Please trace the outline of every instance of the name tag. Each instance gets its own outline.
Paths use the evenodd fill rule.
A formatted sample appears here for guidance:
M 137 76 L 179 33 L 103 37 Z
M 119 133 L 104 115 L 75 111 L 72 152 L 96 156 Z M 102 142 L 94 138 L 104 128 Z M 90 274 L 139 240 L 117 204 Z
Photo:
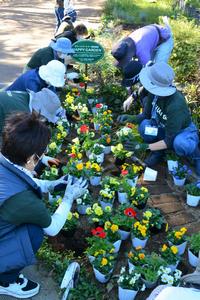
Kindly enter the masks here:
M 153 136 L 157 136 L 158 134 L 158 128 L 157 127 L 149 126 L 145 126 L 145 134 L 148 135 Z

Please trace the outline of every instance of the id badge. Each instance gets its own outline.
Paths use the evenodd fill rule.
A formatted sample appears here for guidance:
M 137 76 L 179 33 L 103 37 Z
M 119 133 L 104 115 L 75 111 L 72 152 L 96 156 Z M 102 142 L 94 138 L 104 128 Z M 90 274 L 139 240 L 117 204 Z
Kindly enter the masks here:
M 149 126 L 145 126 L 145 134 L 148 135 L 153 136 L 157 136 L 158 134 L 158 128 L 157 127 Z

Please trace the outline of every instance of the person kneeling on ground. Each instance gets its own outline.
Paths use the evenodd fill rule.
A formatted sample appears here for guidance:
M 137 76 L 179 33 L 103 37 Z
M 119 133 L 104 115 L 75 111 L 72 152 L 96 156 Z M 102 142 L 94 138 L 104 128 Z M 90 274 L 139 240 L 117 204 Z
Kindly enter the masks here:
M 31 70 L 30 70 L 25 73 L 21 75 L 9 86 L 4 90 L 9 91 L 25 91 L 30 90 L 34 92 L 38 92 L 43 88 L 47 88 L 55 92 L 56 92 L 56 88 L 61 87 L 63 87 L 65 83 L 65 80 L 66 66 L 62 63 L 56 60 L 51 60 L 47 65 L 43 65 L 38 68 Z
M 165 149 L 174 149 L 177 155 L 181 156 L 192 157 L 195 162 L 197 175 L 200 175 L 200 160 L 199 137 L 197 128 L 192 121 L 190 112 L 184 96 L 176 88 L 173 84 L 174 76 L 174 71 L 169 65 L 163 62 L 156 63 L 152 66 L 146 66 L 140 73 L 139 77 L 141 83 L 149 93 L 145 105 L 143 113 L 136 116 L 124 115 L 118 116 L 118 121 L 123 123 L 126 122 L 139 123 L 139 132 L 145 143 L 146 144 L 140 144 L 128 142 L 124 146 L 130 151 L 145 150 L 149 149 L 151 152 L 144 162 L 147 166 L 152 167 L 161 161 L 164 157 Z
M 52 40 L 55 41 L 60 38 L 68 38 L 71 42 L 72 44 L 82 39 L 87 39 L 88 37 L 88 31 L 87 27 L 83 24 L 82 23 L 77 25 L 72 29 L 69 30 L 68 27 L 68 25 L 63 25 L 63 23 L 61 23 L 61 25 L 55 35 L 55 39 Z
M 35 255 L 42 243 L 44 234 L 54 236 L 59 233 L 65 222 L 74 200 L 84 194 L 87 186 L 86 181 L 78 180 L 73 185 L 71 177 L 66 182 L 63 177 L 57 180 L 53 181 L 34 179 L 31 172 L 38 161 L 43 154 L 50 140 L 50 131 L 46 125 L 41 121 L 35 113 L 31 115 L 28 113 L 20 113 L 9 117 L 4 127 L 2 149 L 0 155 L 0 251 L 1 255 L 0 264 L 0 295 L 8 295 L 19 298 L 29 298 L 35 295 L 39 292 L 39 284 L 25 278 L 21 273 L 23 268 L 36 262 Z M 52 216 L 50 214 L 43 201 L 42 192 L 52 191 L 59 183 L 64 183 L 66 186 L 64 197 L 61 203 Z

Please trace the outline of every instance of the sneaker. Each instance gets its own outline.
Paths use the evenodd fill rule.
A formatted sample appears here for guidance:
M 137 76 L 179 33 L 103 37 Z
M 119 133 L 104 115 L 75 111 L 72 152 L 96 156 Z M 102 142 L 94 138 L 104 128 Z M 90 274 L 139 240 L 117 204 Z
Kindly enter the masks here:
M 21 299 L 29 298 L 37 294 L 38 294 L 40 286 L 39 284 L 27 279 L 21 274 L 16 281 L 16 282 L 8 284 L 3 284 L 5 285 L 0 284 L 0 295 L 7 295 L 15 297 Z
M 163 161 L 164 157 L 164 151 L 152 151 L 149 155 L 144 161 L 145 165 L 149 167 L 152 167 L 159 163 Z

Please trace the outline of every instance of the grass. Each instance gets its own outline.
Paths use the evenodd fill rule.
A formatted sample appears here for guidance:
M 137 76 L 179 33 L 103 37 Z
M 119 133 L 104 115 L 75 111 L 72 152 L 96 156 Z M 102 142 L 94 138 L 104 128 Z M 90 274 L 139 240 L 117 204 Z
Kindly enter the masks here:
M 158 22 L 159 16 L 167 15 L 169 16 L 173 15 L 172 2 L 174 0 L 159 0 L 155 1 L 147 0 L 106 0 L 104 12 L 106 17 L 110 19 L 128 24 L 135 23 L 133 24 L 150 23 L 154 23 Z

